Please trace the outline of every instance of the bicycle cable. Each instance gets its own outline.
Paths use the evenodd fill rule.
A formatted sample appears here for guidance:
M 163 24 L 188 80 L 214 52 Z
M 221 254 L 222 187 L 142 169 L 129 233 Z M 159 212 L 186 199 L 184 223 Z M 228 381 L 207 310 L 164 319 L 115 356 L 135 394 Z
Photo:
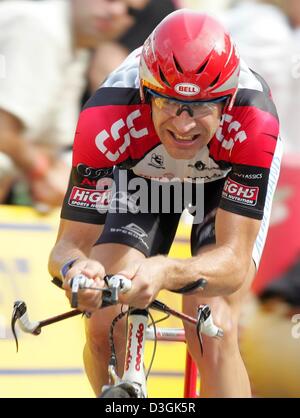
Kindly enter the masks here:
M 129 309 L 125 310 L 127 311 L 123 311 L 114 318 L 111 324 L 109 336 L 109 341 L 111 353 L 111 357 L 110 360 L 109 365 L 115 367 L 116 371 L 118 367 L 116 352 L 115 350 L 114 337 L 114 329 L 118 321 L 122 319 L 123 317 L 129 313 Z M 162 318 L 159 319 L 155 321 L 151 313 L 149 311 L 149 317 L 150 317 L 154 332 L 154 344 L 153 351 L 149 366 L 146 375 L 146 380 L 147 380 L 151 372 L 156 353 L 157 347 L 157 337 L 156 324 L 157 324 L 169 318 L 171 314 L 168 314 Z M 123 308 L 123 304 L 121 308 L 122 310 Z
M 110 327 L 109 337 L 109 341 L 111 352 L 111 356 L 110 360 L 109 365 L 114 367 L 117 371 L 118 365 L 117 358 L 115 349 L 114 338 L 114 328 L 119 320 L 121 320 L 124 316 L 128 314 L 129 310 L 129 309 L 125 311 L 121 311 L 121 313 L 116 316 L 113 320 Z M 121 310 L 123 308 L 123 304 L 122 306 Z
M 197 334 L 198 339 L 201 351 L 201 356 L 203 357 L 204 352 L 203 343 L 202 335 L 201 331 L 202 325 L 201 318 L 199 317 L 196 328 Z
M 171 315 L 170 314 L 166 314 L 165 316 L 160 319 L 159 319 L 155 321 L 154 322 L 156 326 L 158 323 L 163 322 L 163 321 L 168 319 Z
M 146 376 L 146 380 L 147 380 L 151 371 L 156 353 L 157 347 L 157 334 L 156 325 L 161 322 L 168 319 L 170 316 L 170 314 L 167 314 L 163 317 L 155 321 L 151 313 L 149 311 L 149 314 L 152 324 L 154 332 L 154 344 L 152 356 L 148 370 Z M 148 326 L 149 328 L 149 325 Z
M 149 316 L 151 320 L 154 332 L 154 345 L 151 359 L 150 364 L 147 371 L 145 379 L 147 380 L 150 374 L 153 364 L 156 353 L 157 347 L 157 336 L 156 327 L 156 323 L 161 322 L 161 320 L 155 322 L 153 317 L 151 313 L 149 311 Z

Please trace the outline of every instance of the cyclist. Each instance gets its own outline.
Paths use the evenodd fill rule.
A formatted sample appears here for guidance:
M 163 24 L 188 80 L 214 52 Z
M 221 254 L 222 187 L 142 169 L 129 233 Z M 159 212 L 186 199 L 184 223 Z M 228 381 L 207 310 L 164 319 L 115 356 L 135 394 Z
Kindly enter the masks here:
M 156 28 L 141 48 L 133 52 L 118 69 L 113 72 L 85 106 L 79 119 L 74 145 L 72 174 L 62 210 L 58 240 L 50 256 L 49 271 L 54 276 L 61 275 L 68 299 L 70 295 L 69 280 L 80 272 L 95 280 L 95 286 L 103 286 L 104 274 L 120 273 L 132 280 L 132 289 L 120 297 L 122 303 L 142 308 L 148 306 L 162 288 L 184 292 L 183 309 L 193 316 L 199 303 L 209 303 L 217 324 L 225 330 L 225 339 L 205 341 L 205 354 L 201 356 L 194 328 L 185 326 L 189 350 L 197 362 L 202 379 L 201 395 L 207 397 L 246 397 L 251 395 L 249 380 L 238 347 L 237 328 L 239 313 L 259 262 L 268 226 L 271 204 L 279 172 L 281 149 L 278 118 L 267 83 L 240 59 L 231 37 L 215 19 L 203 13 L 182 9 L 168 15 Z M 97 395 L 107 380 L 107 363 L 109 356 L 107 336 L 112 319 L 121 309 L 113 307 L 98 311 L 102 295 L 91 290 L 81 290 L 78 300 L 78 309 L 94 312 L 86 324 L 86 342 L 84 358 L 87 375 Z M 191 235 L 192 258 L 185 260 L 171 259 L 166 256 L 174 238 L 180 215 L 175 207 L 179 201 L 174 192 L 168 195 L 173 204 L 168 213 L 161 205 L 151 210 L 141 201 L 149 198 L 150 207 L 154 183 L 169 185 L 170 179 L 179 184 L 192 184 L 192 195 L 182 199 L 181 207 L 189 207 L 195 219 Z M 118 323 L 116 347 L 122 365 L 125 349 L 125 323 Z M 124 193 L 118 193 L 125 183 L 129 203 L 143 208 L 139 211 L 124 208 Z M 111 193 L 114 209 L 122 195 L 118 210 L 103 212 Z M 127 190 L 135 184 L 140 184 L 139 196 Z M 204 205 L 202 222 L 199 216 L 200 205 Z M 200 285 L 202 277 L 208 282 L 203 290 Z M 196 191 L 202 185 L 203 196 Z

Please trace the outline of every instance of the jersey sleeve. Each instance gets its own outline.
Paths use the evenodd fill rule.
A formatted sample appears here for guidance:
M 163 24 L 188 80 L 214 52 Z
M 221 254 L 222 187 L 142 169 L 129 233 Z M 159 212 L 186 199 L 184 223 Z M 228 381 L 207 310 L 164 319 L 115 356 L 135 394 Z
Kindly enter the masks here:
M 61 217 L 65 219 L 95 224 L 104 224 L 111 194 L 113 181 L 113 171 L 114 163 L 120 161 L 120 155 L 117 154 L 117 141 L 112 143 L 108 127 L 112 112 L 111 106 L 98 106 L 94 97 L 82 111 L 79 117 L 74 140 L 73 149 L 72 168 L 68 188 L 65 196 L 61 213 Z M 112 161 L 115 156 L 119 157 Z M 126 152 L 123 157 L 126 158 Z
M 135 98 L 138 91 L 126 88 L 101 88 L 87 103 L 81 113 L 77 125 L 73 149 L 72 169 L 70 179 L 61 214 L 61 218 L 95 224 L 104 224 L 114 185 L 113 180 L 114 167 L 139 158 L 143 155 L 145 142 L 151 145 L 155 138 L 152 133 L 150 140 L 145 115 L 150 116 L 150 107 L 143 108 Z
M 106 215 L 109 205 L 111 197 L 113 181 L 113 168 L 95 168 L 81 163 L 76 167 L 72 167 L 68 188 L 65 196 L 61 213 L 61 218 L 69 220 L 101 225 L 105 223 Z
M 279 123 L 276 115 L 265 110 L 253 107 L 246 108 L 244 107 L 242 112 L 237 112 L 234 119 L 229 126 L 230 138 L 227 142 L 228 147 L 232 146 L 230 150 L 230 160 L 232 168 L 225 181 L 219 208 L 241 215 L 260 220 L 263 218 L 267 197 L 272 200 L 279 174 L 282 149 L 281 140 L 279 136 Z

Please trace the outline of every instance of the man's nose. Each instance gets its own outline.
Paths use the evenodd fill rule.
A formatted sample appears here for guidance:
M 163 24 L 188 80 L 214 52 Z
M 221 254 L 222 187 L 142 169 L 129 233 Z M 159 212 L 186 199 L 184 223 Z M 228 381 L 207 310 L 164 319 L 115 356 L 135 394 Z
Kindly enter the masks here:
M 178 133 L 186 133 L 190 131 L 196 127 L 196 123 L 194 119 L 189 115 L 188 111 L 185 110 L 181 112 L 179 116 L 174 116 L 173 120 L 173 124 L 176 129 Z

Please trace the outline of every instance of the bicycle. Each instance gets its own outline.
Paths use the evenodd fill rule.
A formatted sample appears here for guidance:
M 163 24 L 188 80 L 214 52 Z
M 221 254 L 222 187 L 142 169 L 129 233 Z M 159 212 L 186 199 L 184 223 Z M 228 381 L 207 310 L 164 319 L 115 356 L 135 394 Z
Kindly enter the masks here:
M 178 341 L 185 342 L 185 334 L 183 328 L 157 328 L 149 309 L 157 310 L 165 314 L 174 316 L 195 325 L 202 354 L 203 350 L 202 334 L 212 337 L 223 338 L 223 330 L 214 324 L 211 311 L 208 305 L 199 305 L 197 319 L 172 309 L 158 300 L 154 300 L 147 309 L 128 308 L 126 311 L 122 311 L 112 322 L 109 337 L 111 355 L 108 368 L 109 384 L 103 387 L 100 397 L 105 398 L 147 398 L 147 380 L 150 373 L 154 357 L 157 341 Z M 44 327 L 81 314 L 90 317 L 90 313 L 80 311 L 76 309 L 42 321 L 31 321 L 28 315 L 26 303 L 22 301 L 15 301 L 11 324 L 12 330 L 16 343 L 16 347 L 18 352 L 18 340 L 15 327 L 17 321 L 22 331 L 34 335 L 39 335 Z M 119 293 L 124 293 L 131 289 L 131 280 L 119 275 L 105 276 L 106 289 L 92 288 L 96 291 L 102 291 L 102 304 L 100 309 L 117 304 Z M 114 344 L 114 328 L 117 322 L 126 315 L 128 316 L 126 351 L 124 373 L 121 379 L 117 373 L 117 359 Z M 187 353 L 185 380 L 185 397 L 195 397 L 195 387 L 197 376 L 197 368 Z M 72 294 L 71 307 L 77 306 L 78 293 L 80 289 L 90 289 L 95 282 L 81 274 L 71 279 Z M 144 367 L 144 356 L 146 340 L 154 340 L 154 351 L 148 372 L 146 373 Z M 52 282 L 61 288 L 62 284 L 60 279 L 54 278 Z M 150 315 L 152 325 L 148 326 L 148 319 Z

